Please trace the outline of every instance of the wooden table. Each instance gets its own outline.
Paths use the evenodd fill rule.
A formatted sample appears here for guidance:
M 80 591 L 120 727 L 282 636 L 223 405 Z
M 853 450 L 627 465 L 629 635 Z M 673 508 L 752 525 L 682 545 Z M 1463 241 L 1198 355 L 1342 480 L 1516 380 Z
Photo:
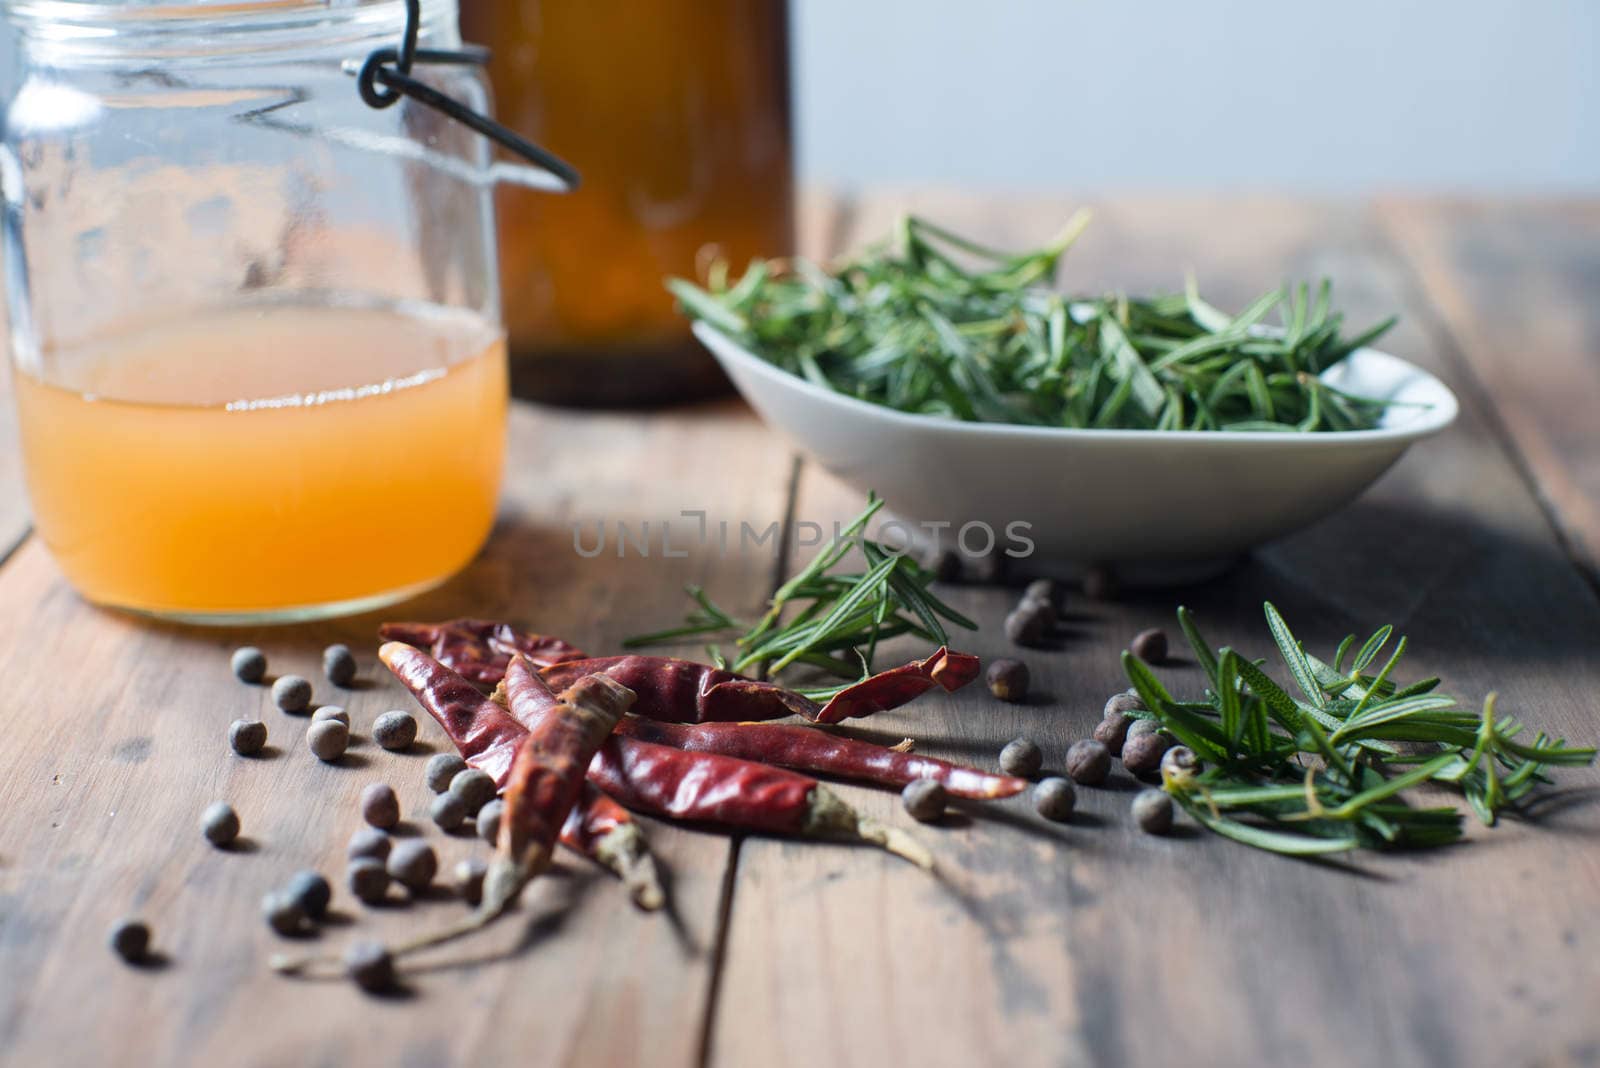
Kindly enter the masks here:
M 609 879 L 573 857 L 529 892 L 516 919 L 432 960 L 399 998 L 369 999 L 347 985 L 284 981 L 266 971 L 277 942 L 256 915 L 259 896 L 301 866 L 338 874 L 360 787 L 385 778 L 449 864 L 481 846 L 423 829 L 422 757 L 443 742 L 430 723 L 412 756 L 360 744 L 341 766 L 322 766 L 304 750 L 303 725 L 228 675 L 227 650 L 248 640 L 266 648 L 275 671 L 317 675 L 319 649 L 337 639 L 362 650 L 363 688 L 318 696 L 348 705 L 360 735 L 381 710 L 407 704 L 372 658 L 374 616 L 295 628 L 228 632 L 148 625 L 87 607 L 64 583 L 27 525 L 13 450 L 0 456 L 0 709 L 0 1059 L 11 1063 L 760 1065 L 1379 1064 L 1595 1063 L 1600 1057 L 1600 817 L 1594 770 L 1567 773 L 1535 823 L 1515 819 L 1442 853 L 1315 864 L 1272 857 L 1186 828 L 1168 839 L 1140 835 L 1127 815 L 1131 781 L 1080 792 L 1082 815 L 1064 827 L 1042 823 L 1020 797 L 918 832 L 939 856 L 939 880 L 873 850 L 647 827 L 671 878 L 672 916 L 640 916 Z M 1116 654 L 1137 629 L 1169 623 L 1177 601 L 1194 607 L 1219 640 L 1265 654 L 1260 602 L 1270 596 L 1314 649 L 1387 620 L 1413 637 L 1413 671 L 1437 671 L 1472 700 L 1495 687 L 1508 708 L 1574 740 L 1600 737 L 1600 602 L 1600 204 L 1097 198 L 1098 220 L 1064 272 L 1074 289 L 1174 287 L 1192 265 L 1217 303 L 1236 305 L 1285 278 L 1330 274 L 1354 322 L 1403 313 L 1387 346 L 1447 379 L 1463 400 L 1459 424 L 1411 453 L 1353 508 L 1261 551 L 1228 576 L 1199 587 L 1071 606 L 1071 635 L 1060 650 L 1030 656 L 1042 702 L 1001 706 L 976 687 L 870 721 L 874 737 L 915 736 L 922 751 L 986 763 L 1017 733 L 1042 740 L 1051 765 L 1098 720 L 1105 695 L 1123 687 Z M 516 408 L 503 514 L 488 548 L 462 577 L 388 616 L 501 615 L 597 649 L 678 618 L 683 582 L 702 582 L 722 604 L 753 610 L 794 560 L 768 552 L 584 559 L 573 553 L 571 523 L 662 521 L 694 508 L 733 522 L 834 521 L 862 503 L 730 402 L 648 416 Z M 914 193 L 812 202 L 805 229 L 812 253 L 846 248 L 912 205 L 1003 243 L 1047 234 L 1079 201 Z M 448 900 L 370 912 L 340 893 L 326 946 L 361 932 L 395 936 L 456 914 Z M 131 971 L 102 946 L 108 924 L 129 911 L 151 920 L 164 965 Z M 952 597 L 986 626 L 971 646 L 986 657 L 1008 652 L 998 625 L 1014 593 L 963 586 Z M 216 797 L 242 812 L 247 847 L 223 854 L 201 841 L 196 816 Z M 259 711 L 273 732 L 270 757 L 241 760 L 223 742 L 230 720 Z M 866 811 L 903 823 L 894 794 L 842 787 Z M 1199 686 L 1193 666 L 1170 669 L 1176 685 Z

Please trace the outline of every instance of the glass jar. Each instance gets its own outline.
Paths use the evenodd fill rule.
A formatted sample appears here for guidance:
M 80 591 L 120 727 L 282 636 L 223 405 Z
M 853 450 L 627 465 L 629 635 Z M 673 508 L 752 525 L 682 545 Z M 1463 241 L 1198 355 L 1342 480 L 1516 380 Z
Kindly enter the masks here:
M 584 172 L 584 186 L 570 197 L 539 197 L 507 185 L 498 192 L 503 289 L 506 293 L 514 393 L 540 400 L 577 405 L 657 404 L 691 399 L 726 389 L 726 382 L 663 286 L 665 276 L 702 277 L 709 257 L 723 257 L 739 272 L 755 257 L 785 256 L 793 252 L 793 188 L 790 113 L 788 6 L 785 0 L 657 0 L 619 5 L 556 0 L 473 0 L 461 13 L 467 36 L 495 45 L 489 69 L 499 114 L 509 125 L 562 152 Z
M 352 73 L 373 50 L 397 45 L 406 19 L 402 0 L 198 0 L 188 3 L 21 0 L 6 7 L 22 60 L 5 113 L 0 151 L 10 343 L 24 465 L 36 530 L 73 586 L 95 603 L 187 621 L 227 623 L 308 618 L 376 607 L 441 581 L 473 558 L 493 522 L 503 458 L 508 395 L 490 184 L 488 141 L 409 97 L 382 111 L 364 104 Z M 487 92 L 474 66 L 417 66 L 414 76 L 482 111 Z M 419 27 L 422 48 L 458 46 L 456 0 L 424 0 Z

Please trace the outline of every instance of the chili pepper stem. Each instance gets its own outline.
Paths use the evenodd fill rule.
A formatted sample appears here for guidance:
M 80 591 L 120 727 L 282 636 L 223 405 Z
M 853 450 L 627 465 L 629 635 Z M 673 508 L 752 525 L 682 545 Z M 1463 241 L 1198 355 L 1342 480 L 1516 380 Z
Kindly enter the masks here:
M 934 866 L 933 856 L 921 843 L 905 832 L 862 815 L 836 794 L 819 785 L 811 793 L 803 830 L 806 835 L 821 837 L 839 837 L 869 842 L 894 854 L 925 870 L 931 871 Z
M 653 856 L 648 852 L 642 832 L 636 826 L 624 825 L 616 828 L 599 842 L 595 856 L 597 861 L 621 878 L 635 906 L 645 911 L 657 911 L 665 905 L 665 897 Z

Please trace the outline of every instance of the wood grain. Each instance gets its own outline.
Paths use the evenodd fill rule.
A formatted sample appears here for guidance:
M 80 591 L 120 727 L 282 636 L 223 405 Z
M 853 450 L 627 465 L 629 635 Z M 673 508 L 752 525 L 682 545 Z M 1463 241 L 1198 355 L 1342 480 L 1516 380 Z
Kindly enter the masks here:
M 1458 372 L 1494 404 L 1498 423 L 1522 458 L 1574 556 L 1600 590 L 1600 350 L 1600 202 L 1486 202 L 1398 200 L 1382 203 L 1378 216 L 1440 316 L 1441 343 L 1462 361 Z
M 1574 787 L 1535 825 L 1514 822 L 1441 855 L 1364 857 L 1350 864 L 1308 864 L 1262 854 L 1185 828 L 1167 840 L 1139 834 L 1126 812 L 1135 785 L 1119 771 L 1108 789 L 1080 789 L 1081 817 L 1061 828 L 1037 820 L 1024 797 L 968 813 L 922 836 L 940 858 L 940 881 L 881 857 L 760 839 L 742 844 L 711 1048 L 714 1063 L 1144 1064 L 1149 1063 L 1481 1064 L 1593 1060 L 1600 1036 L 1591 1008 L 1600 1000 L 1600 970 L 1588 921 L 1600 901 L 1600 813 L 1593 770 L 1562 777 Z M 1588 650 L 1600 611 L 1553 541 L 1539 509 L 1469 396 L 1458 428 L 1414 451 L 1355 507 L 1262 551 L 1220 581 L 1104 604 L 1074 600 L 1060 650 L 1025 654 L 1037 680 L 1038 704 L 1000 705 L 977 687 L 871 720 L 881 737 L 915 736 L 924 751 L 988 763 L 1012 735 L 1034 736 L 1057 769 L 1069 742 L 1088 734 L 1106 696 L 1124 686 L 1116 655 L 1138 629 L 1170 623 L 1175 602 L 1193 606 L 1216 642 L 1267 654 L 1260 602 L 1272 598 L 1313 649 L 1389 620 L 1415 640 L 1411 677 L 1439 671 L 1456 691 L 1475 699 L 1492 687 L 1532 718 L 1574 738 L 1593 739 L 1600 667 Z M 1117 200 L 1096 204 L 1101 219 L 1072 257 L 1065 276 L 1090 288 L 1176 286 L 1175 270 L 1193 264 L 1217 301 L 1236 305 L 1290 275 L 1333 274 L 1340 303 L 1359 321 L 1400 309 L 1408 319 L 1389 347 L 1442 373 L 1450 372 L 1368 214 L 1352 207 L 1244 201 Z M 1073 206 L 1057 199 L 985 205 L 935 193 L 908 198 L 958 227 L 995 241 L 1019 243 L 1049 231 Z M 859 509 L 860 495 L 807 467 L 795 514 L 824 523 Z M 1011 655 L 998 626 L 1016 593 L 968 588 L 955 601 L 985 625 L 972 651 Z M 852 237 L 875 234 L 909 199 L 873 197 L 857 207 Z M 851 789 L 849 797 L 874 815 L 905 822 L 893 795 Z M 1196 667 L 1182 661 L 1164 672 L 1178 689 L 1198 690 Z
M 228 674 L 227 650 L 249 640 L 267 650 L 274 670 L 316 677 L 322 645 L 338 639 L 361 651 L 363 686 L 347 692 L 319 683 L 318 699 L 347 705 L 360 736 L 379 712 L 411 703 L 373 660 L 375 615 L 316 626 L 229 632 L 154 626 L 88 607 L 67 588 L 36 540 L 0 571 L 0 653 L 7 738 L 0 760 L 0 1004 L 0 1045 L 11 1064 L 221 1064 L 396 1063 L 689 1064 L 696 1055 L 729 840 L 652 824 L 650 840 L 671 876 L 676 919 L 636 915 L 616 884 L 576 857 L 528 893 L 522 913 L 497 929 L 429 959 L 454 966 L 413 976 L 410 996 L 373 1001 L 347 985 L 288 981 L 267 973 L 266 957 L 284 946 L 258 918 L 260 896 L 303 866 L 339 877 L 361 787 L 376 780 L 393 782 L 415 832 L 436 844 L 444 866 L 487 846 L 426 828 L 422 762 L 445 743 L 430 721 L 413 753 L 387 754 L 364 739 L 338 767 L 319 764 L 303 746 L 304 720 L 275 711 L 264 687 L 244 687 Z M 688 537 L 680 509 L 702 507 L 717 515 L 772 522 L 785 508 L 790 461 L 740 406 L 723 403 L 673 418 L 582 416 L 519 406 L 515 411 L 505 508 L 488 548 L 463 576 L 384 618 L 498 613 L 598 649 L 680 609 L 682 583 L 704 582 L 730 604 L 749 604 L 769 582 L 774 560 L 754 554 L 724 562 L 705 552 L 688 559 L 608 553 L 587 560 L 574 553 L 570 523 L 580 520 L 591 547 L 597 523 L 638 525 L 675 519 L 674 540 Z M 462 907 L 445 899 L 375 911 L 358 907 L 340 887 L 335 896 L 340 919 L 309 946 L 337 948 L 355 935 L 394 937 L 447 921 Z M 149 919 L 165 966 L 140 972 L 123 966 L 101 943 L 110 923 L 127 912 Z M 246 848 L 219 853 L 199 837 L 197 815 L 216 798 L 233 802 L 243 820 Z M 256 714 L 268 723 L 273 751 L 261 760 L 233 757 L 224 742 L 229 721 Z

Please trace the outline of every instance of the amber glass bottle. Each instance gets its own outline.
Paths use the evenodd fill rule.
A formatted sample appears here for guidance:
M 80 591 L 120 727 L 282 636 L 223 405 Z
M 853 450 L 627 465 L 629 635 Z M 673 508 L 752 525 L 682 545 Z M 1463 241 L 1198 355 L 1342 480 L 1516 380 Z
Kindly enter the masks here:
M 474 0 L 462 4 L 462 35 L 494 49 L 490 70 L 498 116 L 507 124 L 576 164 L 584 180 L 578 192 L 559 198 L 502 186 L 497 202 L 504 314 L 511 346 L 513 391 L 521 396 L 570 405 L 660 404 L 703 396 L 725 387 L 713 362 L 693 340 L 662 284 L 667 275 L 700 277 L 707 259 L 720 254 L 739 270 L 753 257 L 789 254 L 794 239 L 787 10 L 786 0 L 613 0 L 602 5 L 573 0 Z

